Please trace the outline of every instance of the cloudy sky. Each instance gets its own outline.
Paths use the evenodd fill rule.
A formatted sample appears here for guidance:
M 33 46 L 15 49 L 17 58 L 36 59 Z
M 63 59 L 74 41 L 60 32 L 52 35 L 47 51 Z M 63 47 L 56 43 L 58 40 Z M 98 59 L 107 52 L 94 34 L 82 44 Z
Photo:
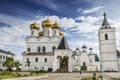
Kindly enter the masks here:
M 101 26 L 103 20 L 103 16 L 104 10 L 107 14 L 107 16 L 109 23 L 112 25 L 110 26 L 116 27 L 117 49 L 118 47 L 119 49 L 120 29 L 120 4 L 120 0 L 0 0 L 0 48 L 5 50 L 10 51 L 16 54 L 16 60 L 21 60 L 21 56 L 20 55 L 25 49 L 25 38 L 30 35 L 30 30 L 29 25 L 35 20 L 41 27 L 41 22 L 46 19 L 46 17 L 49 13 L 49 17 L 54 23 L 56 19 L 57 20 L 61 26 L 61 30 L 63 31 L 66 38 L 71 49 L 72 48 L 74 50 L 78 47 L 80 50 L 82 45 L 86 44 L 88 48 L 93 46 L 95 54 L 96 53 L 99 53 L 98 46 L 98 30 Z M 41 29 L 39 30 L 42 30 L 42 26 Z

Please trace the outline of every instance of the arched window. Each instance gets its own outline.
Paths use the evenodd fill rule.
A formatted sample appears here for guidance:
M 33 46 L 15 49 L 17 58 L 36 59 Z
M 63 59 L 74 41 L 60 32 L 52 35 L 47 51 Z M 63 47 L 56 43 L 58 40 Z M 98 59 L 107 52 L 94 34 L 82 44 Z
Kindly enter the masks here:
M 53 53 L 56 48 L 54 45 L 52 49 L 53 51 Z
M 47 62 L 47 58 L 45 58 L 44 61 Z
M 105 40 L 108 40 L 108 34 L 105 34 Z
M 30 52 L 31 50 L 31 48 L 27 48 L 27 51 Z
M 34 31 L 31 32 L 33 36 L 34 32 Z
M 83 62 L 83 66 L 86 66 L 86 64 L 87 63 Z
M 104 27 L 107 28 L 107 26 Z
M 38 58 L 35 58 L 35 62 L 38 62 Z
M 38 47 L 37 50 L 37 52 L 41 52 L 41 47 Z
M 43 52 L 46 52 L 46 48 L 44 46 L 42 49 Z
M 56 31 L 54 31 L 54 35 L 56 35 Z
M 49 30 L 48 32 L 48 37 L 49 35 Z
M 26 61 L 29 61 L 29 58 L 26 58 Z

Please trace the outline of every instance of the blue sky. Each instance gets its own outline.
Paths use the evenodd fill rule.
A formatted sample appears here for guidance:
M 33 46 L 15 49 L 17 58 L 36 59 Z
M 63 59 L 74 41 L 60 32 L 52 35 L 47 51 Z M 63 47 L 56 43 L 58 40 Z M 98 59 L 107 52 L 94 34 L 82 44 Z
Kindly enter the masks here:
M 20 60 L 21 58 L 20 54 L 25 50 L 25 43 L 24 39 L 28 36 L 30 35 L 30 31 L 29 26 L 35 19 L 40 26 L 41 26 L 41 22 L 46 19 L 46 17 L 49 13 L 49 17 L 54 23 L 57 18 L 57 20 L 61 26 L 61 30 L 64 32 L 64 36 L 65 35 L 70 47 L 70 49 L 71 47 L 74 51 L 77 47 L 81 49 L 81 46 L 85 44 L 89 47 L 93 47 L 95 53 L 99 53 L 98 48 L 98 30 L 101 26 L 103 18 L 103 16 L 104 10 L 107 14 L 108 20 L 112 26 L 116 27 L 117 47 L 118 48 L 119 48 L 119 44 L 120 28 L 120 13 L 119 9 L 120 9 L 119 3 L 120 5 L 120 0 L 0 0 L 0 48 L 10 51 L 16 54 L 16 59 Z M 42 29 L 41 27 L 40 32 Z

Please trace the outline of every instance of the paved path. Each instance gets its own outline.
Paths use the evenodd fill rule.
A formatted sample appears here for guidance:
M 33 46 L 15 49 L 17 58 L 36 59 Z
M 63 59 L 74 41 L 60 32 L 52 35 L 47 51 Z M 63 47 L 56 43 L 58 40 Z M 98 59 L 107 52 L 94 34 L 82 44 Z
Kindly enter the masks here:
M 120 72 L 116 73 L 118 72 L 113 72 L 115 73 L 112 72 L 110 73 L 103 73 L 103 74 L 113 78 L 115 80 L 120 80 Z
M 78 73 L 47 73 L 49 74 L 45 74 L 44 76 L 37 76 L 23 77 L 16 78 L 6 79 L 3 80 L 82 80 L 80 79 L 86 76 L 89 77 L 87 76 L 91 76 L 94 74 L 92 73 L 82 73 L 81 75 Z M 103 80 L 120 80 L 120 73 L 96 73 L 97 76 L 102 75 L 103 76 Z
M 49 76 L 47 78 L 35 79 L 38 80 L 81 80 L 81 78 L 91 76 L 94 74 L 92 73 L 82 73 L 81 75 L 78 73 L 52 73 L 47 75 Z M 103 76 L 103 80 L 114 80 L 110 78 L 113 78 L 111 77 L 110 76 L 99 73 L 96 74 L 97 76 L 102 75 Z
M 44 78 L 49 76 L 47 75 L 43 75 L 45 76 L 36 76 L 24 77 L 13 78 L 7 79 L 1 79 L 4 80 L 34 80 Z

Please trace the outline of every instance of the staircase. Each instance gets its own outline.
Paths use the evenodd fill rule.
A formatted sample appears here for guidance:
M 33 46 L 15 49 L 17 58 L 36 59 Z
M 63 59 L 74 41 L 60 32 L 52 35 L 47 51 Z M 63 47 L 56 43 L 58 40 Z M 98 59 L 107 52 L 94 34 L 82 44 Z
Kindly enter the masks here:
M 54 72 L 58 73 L 67 73 L 68 71 L 68 66 L 66 65 L 64 65 L 59 68 L 61 69 L 56 69 L 58 70 Z

